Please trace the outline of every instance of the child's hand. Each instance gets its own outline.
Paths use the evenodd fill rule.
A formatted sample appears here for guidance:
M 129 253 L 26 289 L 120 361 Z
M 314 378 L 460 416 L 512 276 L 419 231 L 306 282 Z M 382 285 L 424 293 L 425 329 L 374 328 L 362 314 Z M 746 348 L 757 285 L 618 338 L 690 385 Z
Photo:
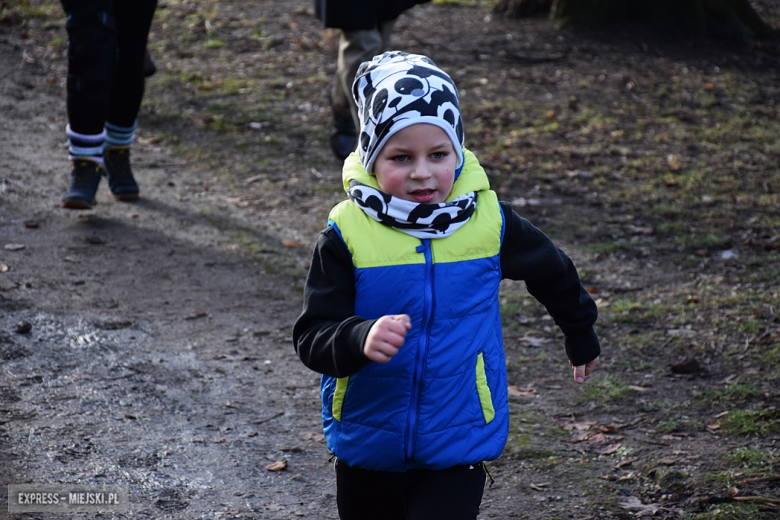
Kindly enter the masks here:
M 584 382 L 586 376 L 593 372 L 596 366 L 599 362 L 599 357 L 596 358 L 585 365 L 575 366 L 571 365 L 573 369 L 575 383 L 580 383 Z
M 368 334 L 364 348 L 365 355 L 371 360 L 380 363 L 386 363 L 395 355 L 404 343 L 406 333 L 411 327 L 410 317 L 404 314 L 402 315 L 387 315 L 378 319 L 371 328 Z

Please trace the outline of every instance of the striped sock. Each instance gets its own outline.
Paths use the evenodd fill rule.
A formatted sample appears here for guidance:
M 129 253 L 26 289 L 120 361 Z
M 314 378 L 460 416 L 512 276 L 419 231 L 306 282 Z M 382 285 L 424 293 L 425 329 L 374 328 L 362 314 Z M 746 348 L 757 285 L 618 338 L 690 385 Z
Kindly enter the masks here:
M 72 161 L 80 159 L 86 159 L 91 160 L 99 164 L 103 164 L 103 154 L 104 142 L 106 138 L 106 131 L 104 130 L 101 134 L 93 135 L 85 135 L 74 132 L 68 123 L 66 130 L 69 144 L 69 159 Z
M 128 147 L 134 140 L 134 133 L 137 126 L 137 121 L 130 127 L 120 127 L 107 122 L 105 125 L 105 131 L 106 135 L 104 148 L 115 147 Z

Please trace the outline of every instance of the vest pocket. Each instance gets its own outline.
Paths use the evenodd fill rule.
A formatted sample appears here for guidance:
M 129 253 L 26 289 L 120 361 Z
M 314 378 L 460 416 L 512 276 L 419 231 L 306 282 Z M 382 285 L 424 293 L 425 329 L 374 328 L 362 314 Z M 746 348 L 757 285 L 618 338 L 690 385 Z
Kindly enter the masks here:
M 495 417 L 495 410 L 492 401 L 492 394 L 489 386 L 487 382 L 483 353 L 479 353 L 478 355 L 476 367 L 476 383 L 478 395 L 486 424 L 490 423 Z M 334 397 L 334 409 L 335 407 L 335 395 Z
M 341 422 L 341 419 L 343 403 L 348 384 L 349 377 L 344 377 L 336 379 L 336 388 L 334 392 L 332 403 L 332 416 L 336 421 Z

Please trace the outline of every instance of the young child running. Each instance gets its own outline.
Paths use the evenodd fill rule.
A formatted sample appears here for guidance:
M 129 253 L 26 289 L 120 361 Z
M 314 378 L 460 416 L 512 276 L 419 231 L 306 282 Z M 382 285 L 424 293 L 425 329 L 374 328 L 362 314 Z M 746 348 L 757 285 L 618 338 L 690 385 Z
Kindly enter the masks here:
M 539 230 L 512 211 L 509 203 L 499 202 L 475 156 L 463 147 L 464 136 L 457 91 L 451 78 L 426 57 L 390 51 L 362 64 L 352 88 L 361 120 L 358 151 L 346 158 L 342 179 L 349 198 L 331 210 L 328 225 L 318 239 L 305 287 L 303 310 L 294 327 L 293 338 L 298 355 L 306 366 L 322 374 L 321 389 L 323 422 L 328 448 L 336 455 L 337 503 L 341 520 L 389 519 L 462 520 L 477 518 L 486 478 L 484 462 L 499 458 L 507 440 L 509 419 L 506 372 L 498 295 L 500 279 L 524 280 L 530 293 L 545 306 L 565 336 L 565 347 L 576 383 L 582 383 L 599 361 L 600 345 L 593 328 L 598 308 L 582 286 L 572 261 Z

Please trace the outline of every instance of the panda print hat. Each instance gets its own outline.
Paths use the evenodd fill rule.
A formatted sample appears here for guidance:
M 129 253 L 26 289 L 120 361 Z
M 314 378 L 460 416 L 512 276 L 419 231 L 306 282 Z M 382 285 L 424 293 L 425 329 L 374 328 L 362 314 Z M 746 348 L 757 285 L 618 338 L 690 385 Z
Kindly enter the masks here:
M 391 51 L 375 56 L 372 60 L 361 64 L 352 87 L 352 93 L 357 105 L 360 124 L 358 151 L 361 162 L 367 173 L 372 174 L 374 162 L 379 152 L 392 135 L 413 124 L 426 123 L 438 126 L 447 133 L 457 154 L 456 177 L 464 162 L 463 151 L 464 135 L 457 90 L 453 80 L 427 57 L 398 51 Z

